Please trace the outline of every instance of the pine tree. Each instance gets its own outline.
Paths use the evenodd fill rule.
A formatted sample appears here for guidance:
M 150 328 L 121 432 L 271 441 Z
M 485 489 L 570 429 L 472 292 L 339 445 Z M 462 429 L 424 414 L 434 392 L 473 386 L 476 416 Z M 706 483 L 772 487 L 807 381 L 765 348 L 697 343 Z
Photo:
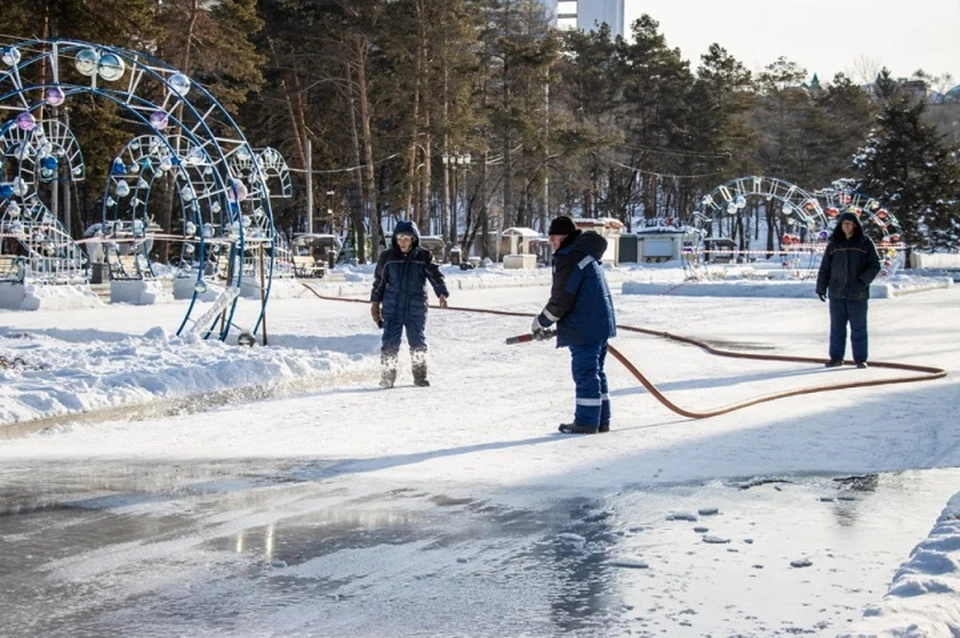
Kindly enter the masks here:
M 900 93 L 882 78 L 878 84 L 887 103 L 877 119 L 877 126 L 854 159 L 854 164 L 863 173 L 858 189 L 878 199 L 898 220 L 903 231 L 903 240 L 911 247 L 919 250 L 956 249 L 960 238 L 960 169 L 957 164 L 957 151 L 946 146 L 936 129 L 922 120 L 927 102 Z

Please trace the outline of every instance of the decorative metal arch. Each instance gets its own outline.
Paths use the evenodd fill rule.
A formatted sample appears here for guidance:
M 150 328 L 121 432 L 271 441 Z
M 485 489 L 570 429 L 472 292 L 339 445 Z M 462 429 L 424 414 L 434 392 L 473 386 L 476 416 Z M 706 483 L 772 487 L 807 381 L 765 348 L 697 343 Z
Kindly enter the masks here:
M 724 237 L 735 240 L 739 229 L 744 225 L 734 223 L 750 197 L 763 197 L 767 202 L 780 201 L 785 232 L 780 233 L 781 239 L 794 233 L 806 242 L 811 232 L 826 228 L 827 220 L 817 199 L 796 185 L 777 178 L 761 176 L 748 176 L 731 180 L 719 186 L 702 198 L 693 212 L 693 225 L 706 237 Z
M 206 245 L 216 243 L 227 253 L 226 275 L 221 283 L 224 287 L 212 306 L 202 311 L 198 302 L 205 280 L 204 269 L 198 269 L 196 290 L 176 334 L 188 331 L 225 339 L 232 329 L 243 330 L 236 325 L 241 320 L 235 316 L 242 283 L 257 283 L 257 270 L 263 280 L 263 294 L 255 316 L 244 322 L 254 333 L 263 321 L 273 273 L 274 247 L 277 236 L 261 169 L 250 171 L 245 180 L 231 170 L 231 159 L 235 154 L 254 154 L 236 123 L 219 102 L 205 89 L 168 64 L 140 52 L 73 40 L 28 40 L 0 51 L 6 70 L 0 75 L 0 107 L 16 114 L 0 126 L 1 135 L 17 124 L 18 119 L 50 107 L 54 110 L 75 94 L 92 94 L 118 104 L 142 126 L 152 132 L 168 150 L 173 164 L 186 167 L 181 199 L 186 200 L 194 226 L 202 230 L 197 234 L 200 254 L 212 253 Z M 132 175 L 132 168 L 121 158 L 114 159 L 118 172 L 110 176 L 114 190 L 119 183 L 113 175 Z M 202 180 L 203 190 L 195 190 L 194 172 L 199 171 L 210 180 Z M 253 261 L 248 256 L 252 248 L 258 249 Z M 260 219 L 252 231 L 254 217 Z
M 236 174 L 246 175 L 258 168 L 262 171 L 269 197 L 291 198 L 293 193 L 292 184 L 289 166 L 281 153 L 272 147 L 266 147 L 254 150 L 259 162 L 255 162 L 252 155 L 244 154 L 235 154 L 232 158 L 232 168 Z
M 742 214 L 750 198 L 764 198 L 766 207 L 776 200 L 781 209 L 773 221 L 780 245 L 777 252 L 782 257 L 784 266 L 792 268 L 797 276 L 804 277 L 809 273 L 820 244 L 825 236 L 824 230 L 827 226 L 827 219 L 817 198 L 796 185 L 781 179 L 763 176 L 747 176 L 731 180 L 718 186 L 700 200 L 693 211 L 689 225 L 694 229 L 696 240 L 692 240 L 682 255 L 685 269 L 692 272 L 694 277 L 702 276 L 700 265 L 712 260 L 741 260 L 752 255 L 768 255 L 768 250 L 749 250 L 752 217 Z M 805 269 L 802 264 L 803 258 L 809 258 L 811 262 Z
M 0 256 L 14 261 L 16 268 L 0 269 L 0 280 L 23 282 L 34 281 L 45 283 L 81 283 L 86 281 L 86 256 L 61 223 L 40 198 L 40 185 L 58 180 L 61 168 L 66 167 L 69 181 L 82 180 L 84 176 L 83 158 L 77 140 L 66 126 L 57 120 L 37 120 L 31 113 L 22 111 L 15 120 L 16 125 L 0 129 L 0 173 L 17 175 L 8 182 L 0 183 Z M 15 169 L 8 171 L 8 165 Z
M 262 191 L 251 193 L 254 197 L 266 199 L 275 198 L 291 198 L 293 193 L 289 167 L 281 153 L 272 147 L 255 150 L 255 154 L 238 153 L 231 156 L 231 168 L 234 173 L 245 179 L 252 173 L 259 171 L 261 176 L 258 182 L 262 184 Z M 292 249 L 283 234 L 277 234 L 274 248 L 274 276 L 294 278 L 295 270 Z M 253 223 L 257 228 L 267 221 L 263 216 L 254 215 Z
M 848 178 L 833 181 L 830 187 L 818 190 L 814 193 L 823 204 L 831 229 L 835 226 L 837 217 L 843 212 L 853 212 L 860 220 L 864 231 L 875 243 L 882 261 L 884 275 L 892 274 L 903 268 L 905 259 L 905 245 L 902 240 L 902 229 L 895 215 L 887 210 L 879 200 L 856 190 L 855 180 Z

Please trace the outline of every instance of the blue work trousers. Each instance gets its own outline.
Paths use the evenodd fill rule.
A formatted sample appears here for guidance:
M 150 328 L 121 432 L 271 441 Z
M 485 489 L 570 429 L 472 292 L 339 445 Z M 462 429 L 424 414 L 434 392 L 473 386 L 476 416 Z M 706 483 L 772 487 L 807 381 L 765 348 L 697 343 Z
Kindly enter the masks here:
M 830 323 L 829 358 L 833 361 L 840 361 L 844 359 L 847 335 L 847 326 L 849 322 L 851 347 L 854 361 L 858 363 L 867 361 L 868 355 L 868 342 L 867 315 L 868 301 L 864 299 L 834 299 L 829 299 Z
M 425 339 L 425 317 L 418 317 L 401 321 L 388 319 L 384 319 L 381 353 L 384 360 L 390 359 L 395 360 L 400 350 L 403 331 L 406 331 L 407 342 L 412 353 L 422 356 L 427 350 L 427 345 Z
M 572 374 L 576 390 L 575 423 L 592 428 L 610 424 L 611 412 L 607 379 L 604 368 L 608 345 L 606 341 L 570 346 Z

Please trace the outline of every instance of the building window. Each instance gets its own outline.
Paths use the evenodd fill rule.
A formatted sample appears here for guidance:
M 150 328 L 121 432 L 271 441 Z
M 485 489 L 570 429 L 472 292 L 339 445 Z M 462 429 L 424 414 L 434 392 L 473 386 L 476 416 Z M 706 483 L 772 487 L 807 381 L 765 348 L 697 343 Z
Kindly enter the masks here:
M 578 13 L 578 0 L 560 0 L 557 4 L 557 9 L 558 27 L 561 21 L 572 18 L 575 24 Z M 573 25 L 575 28 L 576 24 Z

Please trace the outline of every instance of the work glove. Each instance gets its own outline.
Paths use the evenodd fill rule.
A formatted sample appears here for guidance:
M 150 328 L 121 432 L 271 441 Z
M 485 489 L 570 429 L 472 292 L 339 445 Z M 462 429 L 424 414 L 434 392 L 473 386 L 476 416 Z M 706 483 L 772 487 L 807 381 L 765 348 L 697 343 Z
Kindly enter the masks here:
M 826 294 L 824 293 L 818 293 L 819 298 L 822 302 L 826 302 Z
M 531 326 L 531 334 L 536 338 L 542 338 L 548 331 L 547 327 L 543 326 L 540 321 L 540 315 L 536 315 L 533 319 Z
M 371 303 L 371 316 L 373 320 L 379 328 L 382 328 L 384 323 L 381 310 L 381 306 L 380 302 L 375 301 Z

